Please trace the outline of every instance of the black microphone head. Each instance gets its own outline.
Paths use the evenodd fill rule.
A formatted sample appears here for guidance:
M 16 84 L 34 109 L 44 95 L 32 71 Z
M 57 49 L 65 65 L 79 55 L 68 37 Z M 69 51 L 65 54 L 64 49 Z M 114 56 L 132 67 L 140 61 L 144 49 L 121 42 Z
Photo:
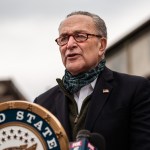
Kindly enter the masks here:
M 93 145 L 99 150 L 105 150 L 105 141 L 104 137 L 100 134 L 96 133 L 91 133 L 90 135 L 89 142 Z
M 81 140 L 85 138 L 94 146 L 99 150 L 105 150 L 105 140 L 103 136 L 101 134 L 97 133 L 92 133 L 88 130 L 83 129 L 85 130 L 80 130 L 77 135 L 76 138 L 77 141 Z
M 90 132 L 90 131 L 83 129 L 85 130 L 80 130 L 77 135 L 76 138 L 77 141 L 82 139 L 85 138 L 89 139 L 91 133 Z

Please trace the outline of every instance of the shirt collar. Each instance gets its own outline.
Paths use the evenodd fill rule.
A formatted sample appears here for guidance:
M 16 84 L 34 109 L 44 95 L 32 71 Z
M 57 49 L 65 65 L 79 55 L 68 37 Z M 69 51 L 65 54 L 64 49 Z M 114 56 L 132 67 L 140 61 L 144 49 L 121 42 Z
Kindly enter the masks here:
M 91 86 L 94 91 L 94 89 L 95 85 L 97 80 L 97 78 L 89 84 L 91 85 Z

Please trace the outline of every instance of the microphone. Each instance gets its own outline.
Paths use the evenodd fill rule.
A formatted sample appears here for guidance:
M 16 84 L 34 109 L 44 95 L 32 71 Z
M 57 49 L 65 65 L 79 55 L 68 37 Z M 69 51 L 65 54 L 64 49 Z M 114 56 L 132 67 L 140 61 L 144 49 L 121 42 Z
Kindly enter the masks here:
M 97 133 L 91 133 L 90 131 L 86 130 L 80 130 L 77 135 L 76 140 L 75 142 L 71 142 L 70 145 L 70 150 L 105 150 L 105 141 L 103 136 Z
M 91 133 L 91 135 L 89 139 L 90 143 L 91 143 L 95 146 L 96 146 L 98 150 L 105 150 L 105 141 L 104 137 L 100 134 L 96 133 Z

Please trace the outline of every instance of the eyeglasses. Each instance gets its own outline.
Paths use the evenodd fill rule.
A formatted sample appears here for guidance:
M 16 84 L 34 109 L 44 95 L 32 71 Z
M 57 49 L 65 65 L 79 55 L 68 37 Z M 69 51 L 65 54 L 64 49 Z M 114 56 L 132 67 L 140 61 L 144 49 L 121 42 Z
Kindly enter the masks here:
M 75 34 L 66 35 L 58 37 L 55 41 L 56 41 L 59 46 L 62 46 L 68 43 L 70 36 L 72 36 L 75 40 L 77 42 L 82 42 L 86 41 L 89 37 L 89 36 L 102 37 L 101 35 L 90 34 L 86 33 L 73 33 Z

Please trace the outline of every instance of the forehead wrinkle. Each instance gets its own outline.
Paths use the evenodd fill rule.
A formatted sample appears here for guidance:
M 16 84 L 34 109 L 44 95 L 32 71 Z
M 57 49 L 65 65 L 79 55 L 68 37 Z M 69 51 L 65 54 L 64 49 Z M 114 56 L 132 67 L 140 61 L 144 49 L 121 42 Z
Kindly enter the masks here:
M 95 25 L 92 18 L 89 18 L 91 17 L 80 15 L 82 16 L 78 15 L 77 16 L 75 15 L 73 16 L 71 16 L 67 18 L 61 22 L 59 27 L 59 31 L 60 35 L 62 33 L 73 33 L 75 30 L 75 32 L 79 30 L 80 31 L 82 31 L 81 29 L 83 29 L 83 33 L 84 32 L 88 32 L 90 30 L 92 31 L 90 32 L 95 31 Z M 82 19 L 82 23 L 81 21 Z

